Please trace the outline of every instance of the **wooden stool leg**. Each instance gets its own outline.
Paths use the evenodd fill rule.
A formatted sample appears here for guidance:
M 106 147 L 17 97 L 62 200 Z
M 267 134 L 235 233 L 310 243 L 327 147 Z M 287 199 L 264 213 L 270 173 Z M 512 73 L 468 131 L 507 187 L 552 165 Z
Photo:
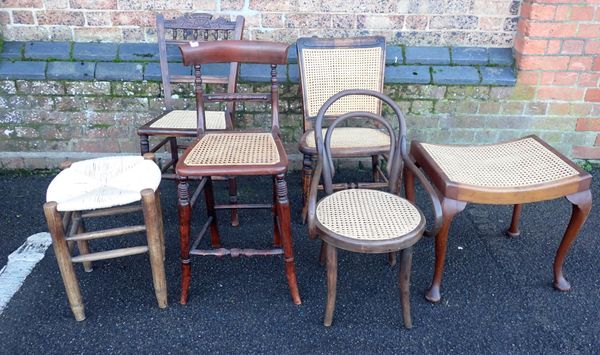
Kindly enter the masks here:
M 435 238 L 435 266 L 433 279 L 430 287 L 425 296 L 428 301 L 433 302 L 437 302 L 441 300 L 440 288 L 443 272 L 446 250 L 448 235 L 453 217 L 465 208 L 467 202 L 465 202 L 444 198 L 442 201 L 442 207 L 443 221 L 441 229 Z
M 327 246 L 325 242 L 323 241 L 321 241 L 320 253 L 319 258 L 319 264 L 320 262 L 321 266 L 325 266 L 326 262 L 327 254 Z
M 513 210 L 511 222 L 511 224 L 509 228 L 506 232 L 507 235 L 511 237 L 517 237 L 520 235 L 519 226 L 520 219 L 523 206 L 523 204 L 515 204 Z
M 402 312 L 404 324 L 405 328 L 409 329 L 412 328 L 412 324 L 410 306 L 410 279 L 412 263 L 412 254 L 413 256 L 412 246 L 401 251 L 399 273 L 399 285 L 401 297 Z
M 214 248 L 219 248 L 221 245 L 220 240 L 217 223 L 217 218 L 215 206 L 214 195 L 212 181 L 212 177 L 206 177 L 206 183 L 204 188 L 204 192 L 207 211 L 207 215 L 211 220 L 210 227 L 209 225 L 211 240 L 211 246 Z
M 337 250 L 334 246 L 327 243 L 323 242 L 326 246 L 327 262 L 327 297 L 324 320 L 324 326 L 330 327 L 332 323 L 335 306 L 337 286 Z
M 68 234 L 70 236 L 77 234 L 84 233 L 86 230 L 84 221 L 79 211 L 73 211 L 72 214 L 72 222 Z M 76 242 L 79 253 L 81 255 L 89 254 L 90 250 L 88 241 L 84 240 Z M 90 261 L 85 261 L 81 264 L 83 264 L 85 272 L 89 272 L 93 271 L 92 262 Z M 69 244 L 69 250 L 70 256 L 73 251 L 73 246 Z
M 69 303 L 72 311 L 77 321 L 81 321 L 85 319 L 84 307 L 81 294 L 69 251 L 65 238 L 62 220 L 60 214 L 57 210 L 57 202 L 46 202 L 43 207 L 49 230 L 52 238 L 55 254 Z
M 568 225 L 555 256 L 553 267 L 553 272 L 554 280 L 553 285 L 555 289 L 562 291 L 568 291 L 571 287 L 569 282 L 564 277 L 562 267 L 566 256 L 573 242 L 576 238 L 583 224 L 587 218 L 590 212 L 592 204 L 592 195 L 590 190 L 589 190 L 566 196 L 566 197 L 572 204 L 572 214 Z
M 283 174 L 278 174 L 276 178 L 277 204 L 277 218 L 281 232 L 281 236 L 283 247 L 285 266 L 285 270 L 292 299 L 295 304 L 300 305 L 301 301 L 297 284 L 297 279 L 295 270 L 291 230 L 290 209 L 287 192 L 287 185 Z
M 277 198 L 276 181 L 274 177 L 273 179 L 273 190 L 272 209 L 273 219 L 274 233 L 273 246 L 276 247 L 281 247 L 281 231 L 279 226 L 279 222 L 277 216 L 277 209 L 276 211 L 277 203 Z
M 145 222 L 149 256 L 151 267 L 155 294 L 158 302 L 159 308 L 165 308 L 167 305 L 167 293 L 166 278 L 163 259 L 163 250 L 161 246 L 161 236 L 160 226 L 161 212 L 157 208 L 155 196 L 155 192 L 151 189 L 146 189 L 141 192 L 143 212 Z
M 312 174 L 313 161 L 310 155 L 305 154 L 303 157 L 303 165 L 301 181 L 302 185 L 302 201 L 303 205 L 301 214 L 303 223 L 306 223 L 308 211 L 308 204 Z
M 160 234 L 159 236 L 160 240 L 159 240 L 161 248 L 162 259 L 164 262 L 165 258 L 165 248 L 164 231 L 163 220 L 161 203 L 160 196 L 160 191 L 157 187 L 157 189 L 155 192 L 155 197 L 156 209 L 158 212 L 158 225 Z
M 191 279 L 190 250 L 190 217 L 191 211 L 189 191 L 189 185 L 187 179 L 177 179 L 178 187 L 178 210 L 179 218 L 180 240 L 180 258 L 182 274 L 180 303 L 183 304 L 187 303 L 189 289 Z
M 230 177 L 226 180 L 228 180 L 229 200 L 230 204 L 234 205 L 238 203 L 237 196 L 237 182 L 235 177 Z M 236 208 L 232 208 L 231 211 L 231 225 L 235 227 L 240 225 L 239 224 L 239 220 L 238 211 Z

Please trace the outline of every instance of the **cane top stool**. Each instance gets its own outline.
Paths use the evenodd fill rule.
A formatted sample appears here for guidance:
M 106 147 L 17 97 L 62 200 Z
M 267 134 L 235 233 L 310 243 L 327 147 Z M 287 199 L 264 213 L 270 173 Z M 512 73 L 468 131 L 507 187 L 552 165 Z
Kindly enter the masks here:
M 317 151 L 319 159 L 312 180 L 308 204 L 308 215 L 309 235 L 312 239 L 319 237 L 322 241 L 322 255 L 326 256 L 328 293 L 323 324 L 328 327 L 332 324 L 337 288 L 337 249 L 366 253 L 389 253 L 395 256 L 395 252 L 401 251 L 399 274 L 399 283 L 404 324 L 407 329 L 412 327 L 409 295 L 410 273 L 412 262 L 412 246 L 420 240 L 426 231 L 426 220 L 420 210 L 411 202 L 399 196 L 401 173 L 402 169 L 411 171 L 418 176 L 433 202 L 436 224 L 441 219 L 439 202 L 433 188 L 424 176 L 410 160 L 406 148 L 406 126 L 404 116 L 397 104 L 387 96 L 376 91 L 368 90 L 344 90 L 334 95 L 324 103 L 317 116 L 315 126 Z M 389 179 L 386 191 L 361 188 L 357 188 L 334 191 L 333 177 L 335 173 L 332 148 L 333 138 L 338 126 L 348 120 L 357 118 L 372 120 L 386 128 L 386 136 L 390 137 L 390 145 L 386 153 L 389 157 L 386 169 Z M 373 98 L 385 103 L 392 109 L 398 122 L 398 135 L 387 120 L 379 115 L 362 111 L 351 112 L 341 115 L 333 121 L 325 131 L 322 128 L 325 112 L 336 103 L 354 96 Z M 327 196 L 317 202 L 317 196 L 320 182 Z
M 494 144 L 473 146 L 443 145 L 413 141 L 411 145 L 411 154 L 417 164 L 425 171 L 442 195 L 443 222 L 440 232 L 436 237 L 436 255 L 434 277 L 426 298 L 434 303 L 440 300 L 440 288 L 448 234 L 453 216 L 463 210 L 468 202 L 488 204 L 514 204 L 512 222 L 507 234 L 514 237 L 520 235 L 518 227 L 522 204 L 566 197 L 573 205 L 573 215 L 557 251 L 554 263 L 554 288 L 565 291 L 571 287 L 563 275 L 562 266 L 567 252 L 591 208 L 590 175 L 535 135 L 531 135 L 516 140 Z
M 53 179 L 47 190 L 44 211 L 52 238 L 55 253 L 70 305 L 76 319 L 80 321 L 85 319 L 84 307 L 75 271 L 72 263 L 79 262 L 84 264 L 85 271 L 92 271 L 92 261 L 145 253 L 149 254 L 156 297 L 160 308 L 167 307 L 166 282 L 164 267 L 164 239 L 158 186 L 161 180 L 161 171 L 153 160 L 153 153 L 145 156 L 121 156 L 92 159 L 70 164 Z M 145 231 L 148 245 L 137 246 L 90 253 L 88 242 L 95 239 L 118 236 Z M 143 211 L 144 224 L 93 231 L 86 231 L 84 221 L 93 218 L 136 212 Z M 80 254 L 73 257 L 72 252 L 76 241 Z M 131 204 L 141 201 L 141 206 Z

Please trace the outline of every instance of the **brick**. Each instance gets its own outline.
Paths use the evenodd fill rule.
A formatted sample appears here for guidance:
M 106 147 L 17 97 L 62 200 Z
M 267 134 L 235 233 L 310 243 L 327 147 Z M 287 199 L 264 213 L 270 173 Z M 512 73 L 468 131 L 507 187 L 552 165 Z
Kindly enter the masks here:
M 29 42 L 25 44 L 25 58 L 32 59 L 69 59 L 70 55 L 71 43 L 65 42 Z
M 584 49 L 584 41 L 580 40 L 565 40 L 562 45 L 561 54 L 582 54 Z
M 584 100 L 588 102 L 600 102 L 600 89 L 594 88 L 588 88 L 586 91 L 585 95 Z
M 84 43 L 76 42 L 73 48 L 73 58 L 77 60 L 109 61 L 117 60 L 117 54 L 118 44 L 114 43 L 96 43 L 92 42 L 88 43 Z
M 557 6 L 555 18 L 556 21 L 567 21 L 571 18 L 571 14 L 573 7 L 574 6 L 568 5 L 561 6 Z
M 577 33 L 577 37 L 580 38 L 598 38 L 598 37 L 600 33 L 600 24 L 579 24 L 579 28 Z
M 551 23 L 539 22 L 529 22 L 526 27 L 525 31 L 523 33 L 528 36 L 536 37 L 555 38 L 563 38 L 574 37 L 577 32 L 577 24 L 560 23 L 556 23 L 552 22 Z
M 11 59 L 22 59 L 23 47 L 24 49 L 25 42 L 4 42 L 2 47 L 2 51 L 0 54 L 0 58 Z
M 562 46 L 562 41 L 560 40 L 549 40 L 548 43 L 546 51 L 546 54 L 559 54 Z
M 9 79 L 45 79 L 46 62 L 38 62 L 18 61 L 14 62 L 2 61 L 0 64 L 0 79 L 4 80 Z
M 531 13 L 529 18 L 535 20 L 543 20 L 541 21 L 553 20 L 555 16 L 556 6 L 549 5 L 545 5 L 533 3 L 531 6 Z
M 478 22 L 478 18 L 475 16 L 431 16 L 429 23 L 429 29 L 473 29 L 477 27 Z
M 110 82 L 96 81 L 91 82 L 66 82 L 65 85 L 66 93 L 69 95 L 110 95 L 111 89 Z
M 519 69 L 526 70 L 566 70 L 569 65 L 570 58 L 565 56 L 523 56 L 518 63 Z
M 449 49 L 444 47 L 405 47 L 406 63 L 409 64 L 450 64 L 450 56 Z
M 404 25 L 404 16 L 388 15 L 357 15 L 357 28 L 362 29 L 393 29 L 402 28 Z
M 555 85 L 559 85 L 570 86 L 574 85 L 577 81 L 578 77 L 579 76 L 577 72 L 555 72 L 552 84 Z
M 5 8 L 42 8 L 44 7 L 43 0 L 3 0 L 2 3 L 2 7 Z
M 437 66 L 432 68 L 432 75 L 433 83 L 443 85 L 475 84 L 479 84 L 480 80 L 479 73 L 476 68 L 464 66 L 462 67 Z
M 111 19 L 113 26 L 134 26 L 151 27 L 155 26 L 155 17 L 152 12 L 148 11 L 119 11 L 117 12 L 112 12 L 112 17 Z
M 65 9 L 69 8 L 69 0 L 44 0 L 46 10 L 47 9 Z
M 95 76 L 97 80 L 121 80 L 125 81 L 134 80 L 143 80 L 143 65 L 139 63 L 121 63 L 99 62 L 96 66 L 96 71 Z
M 159 58 L 158 49 L 158 45 L 155 43 L 128 43 L 124 44 L 119 44 L 119 59 L 129 61 L 146 61 L 150 60 L 157 61 Z
M 416 15 L 418 16 L 406 16 L 405 19 L 405 27 L 406 29 L 417 30 L 424 30 L 427 28 L 428 20 L 428 16 L 422 16 Z
M 596 139 L 594 145 L 596 146 L 600 146 L 600 134 L 596 136 Z
M 53 80 L 94 80 L 94 75 L 96 63 L 90 62 L 49 62 L 47 70 L 47 78 Z
M 487 64 L 489 57 L 488 53 L 486 48 L 474 47 L 453 47 L 452 50 L 452 61 L 454 64 L 465 65 L 470 65 Z
M 107 11 L 101 12 L 86 12 L 84 13 L 87 26 L 112 26 L 112 20 L 111 13 Z
M 117 0 L 70 0 L 70 7 L 74 9 L 117 9 Z
M 61 82 L 53 81 L 40 81 L 22 80 L 18 80 L 17 85 L 18 93 L 22 94 L 35 95 L 64 95 L 65 90 L 64 86 Z
M 528 102 L 526 105 L 525 109 L 524 114 L 529 115 L 545 115 L 548 107 L 548 104 L 543 102 Z
M 591 21 L 594 17 L 594 7 L 588 6 L 574 6 L 573 8 L 572 6 L 570 20 L 575 21 Z
M 401 47 L 397 46 L 386 46 L 386 65 L 396 65 L 403 64 L 403 52 Z M 289 56 L 288 58 L 288 63 L 291 63 Z M 290 48 L 289 52 L 293 49 L 291 48 Z M 297 60 L 297 55 L 296 58 Z
M 511 86 L 516 84 L 516 77 L 513 68 L 507 67 L 481 67 L 480 70 L 482 78 L 481 85 Z
M 6 80 L 7 81 L 0 81 L 0 95 L 9 95 L 16 94 L 16 86 L 14 81 L 10 81 Z
M 73 26 L 83 26 L 85 23 L 85 17 L 83 13 L 76 11 L 54 10 L 50 10 L 46 11 L 40 11 L 36 13 L 37 18 L 39 24 L 44 25 L 50 25 Z
M 554 83 L 555 76 L 556 72 L 542 72 L 541 75 L 540 81 L 540 85 L 553 85 Z
M 594 60 L 592 70 L 596 71 L 600 71 L 600 57 L 595 57 Z
M 519 71 L 517 75 L 517 82 L 524 85 L 538 85 L 540 76 L 541 75 L 537 72 Z
M 502 29 L 503 27 L 503 22 L 504 22 L 502 18 L 490 17 L 486 17 L 480 16 L 479 19 L 478 29 L 485 31 L 497 31 Z
M 571 57 L 568 67 L 569 70 L 586 71 L 587 71 L 591 70 L 593 63 L 593 57 L 590 57 L 581 56 L 577 57 Z
M 600 40 L 587 40 L 585 46 L 584 53 L 587 54 L 600 54 Z
M 129 97 L 133 96 L 138 97 L 155 97 L 159 96 L 160 92 L 160 86 L 158 83 L 146 82 L 116 82 L 112 84 L 113 88 L 112 93 L 117 96 L 125 96 Z
M 10 24 L 11 23 L 9 11 L 0 11 L 0 25 L 5 26 Z
M 570 104 L 566 103 L 550 103 L 549 106 L 548 111 L 548 115 L 555 115 L 562 116 L 569 115 L 570 111 Z
M 525 105 L 523 102 L 505 102 L 501 104 L 502 108 L 502 114 L 509 115 L 520 115 L 523 113 Z
M 576 88 L 552 87 L 541 87 L 537 89 L 537 93 L 536 98 L 539 100 L 549 100 L 572 101 L 578 101 L 583 99 L 585 90 L 584 89 Z
M 13 23 L 16 24 L 35 24 L 34 16 L 32 11 L 22 10 L 20 11 L 16 10 L 12 12 L 13 14 Z
M 120 29 L 116 27 L 74 27 L 73 30 L 73 37 L 75 41 L 83 41 L 87 42 L 92 41 L 121 41 L 122 34 Z
M 385 83 L 404 84 L 428 84 L 431 82 L 430 67 L 428 66 L 394 66 L 390 67 L 386 67 L 385 74 Z
M 573 146 L 572 151 L 572 155 L 574 158 L 589 159 L 599 159 L 600 157 L 600 147 Z
M 488 48 L 489 59 L 489 63 L 495 65 L 513 65 L 513 57 L 512 48 Z
M 524 38 L 521 36 L 517 36 L 515 39 L 515 50 L 522 54 L 545 54 L 548 44 L 548 40 L 539 40 Z
M 600 131 L 600 118 L 578 118 L 577 121 L 576 127 L 576 131 Z
M 483 102 L 479 104 L 479 108 L 478 113 L 481 114 L 499 114 L 500 110 L 501 104 L 497 102 Z

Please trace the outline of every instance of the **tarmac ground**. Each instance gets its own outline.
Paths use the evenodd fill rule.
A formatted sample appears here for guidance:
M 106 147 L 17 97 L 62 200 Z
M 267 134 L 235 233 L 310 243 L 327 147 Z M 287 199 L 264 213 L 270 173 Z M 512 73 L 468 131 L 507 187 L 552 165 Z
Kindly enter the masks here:
M 76 322 L 69 308 L 52 248 L 50 248 L 0 315 L 0 353 L 301 353 L 478 353 L 499 353 L 588 354 L 600 352 L 600 239 L 600 212 L 594 208 L 567 257 L 564 268 L 573 290 L 563 293 L 551 287 L 554 255 L 570 216 L 571 205 L 564 199 L 526 205 L 521 222 L 522 236 L 511 239 L 502 234 L 510 222 L 511 206 L 470 205 L 455 218 L 450 233 L 442 290 L 442 301 L 435 305 L 426 301 L 423 295 L 431 280 L 434 257 L 434 240 L 426 237 L 415 246 L 410 290 L 413 324 L 413 330 L 403 328 L 398 287 L 398 267 L 389 267 L 386 256 L 339 252 L 337 303 L 332 327 L 327 328 L 322 325 L 326 293 L 325 269 L 317 261 L 320 243 L 308 239 L 306 227 L 300 221 L 300 180 L 298 171 L 288 175 L 296 267 L 302 304 L 294 306 L 289 295 L 281 257 L 230 258 L 196 257 L 192 258 L 192 281 L 188 305 L 178 304 L 180 279 L 177 207 L 174 181 L 163 181 L 161 185 L 166 244 L 166 266 L 169 301 L 168 309 L 159 309 L 154 298 L 148 258 L 144 255 L 94 262 L 94 272 L 85 273 L 81 264 L 76 267 L 85 305 L 86 321 Z M 53 176 L 1 175 L 0 180 L 0 269 L 8 256 L 32 234 L 48 231 L 42 210 L 46 189 Z M 268 211 L 240 211 L 240 227 L 228 227 L 228 212 L 219 212 L 219 225 L 224 245 L 267 247 L 272 241 L 272 219 Z M 270 201 L 270 181 L 257 178 L 241 178 L 238 182 L 240 201 Z M 93 250 L 144 243 L 143 235 L 123 239 L 111 238 L 90 243 Z M 88 224 L 88 228 L 137 223 L 139 216 L 106 219 Z M 593 173 L 593 197 L 597 198 L 600 187 L 600 172 L 597 168 Z M 194 211 L 195 230 L 205 216 L 203 206 Z M 418 198 L 423 211 L 430 216 L 427 198 L 421 191 Z M 218 199 L 226 198 L 225 185 L 217 183 Z M 365 172 L 345 171 L 345 176 L 352 178 Z

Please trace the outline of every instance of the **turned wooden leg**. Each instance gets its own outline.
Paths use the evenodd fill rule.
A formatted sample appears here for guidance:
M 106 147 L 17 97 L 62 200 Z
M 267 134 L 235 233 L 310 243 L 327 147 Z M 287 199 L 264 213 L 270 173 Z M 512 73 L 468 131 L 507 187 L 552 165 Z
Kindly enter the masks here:
M 312 169 L 313 163 L 312 159 L 310 155 L 305 154 L 303 157 L 303 165 L 301 181 L 302 185 L 302 201 L 303 205 L 301 215 L 303 223 L 306 223 L 308 211 L 308 205 L 310 189 L 311 182 L 312 176 Z
M 180 304 L 186 304 L 187 302 L 189 289 L 191 278 L 190 251 L 190 219 L 191 209 L 189 191 L 189 185 L 187 179 L 183 178 L 179 178 L 177 181 L 178 187 L 177 191 L 178 195 L 178 209 L 179 219 L 180 241 L 180 258 L 182 274 L 181 285 L 181 291 Z
M 322 239 L 321 243 L 319 259 L 319 262 L 321 266 L 325 266 L 326 262 L 327 254 L 327 244 Z
M 71 236 L 77 234 L 84 233 L 86 230 L 84 221 L 79 211 L 75 211 L 71 213 L 72 219 L 68 235 Z M 89 254 L 90 252 L 89 244 L 87 240 L 81 240 L 76 242 L 79 253 L 81 255 Z M 92 261 L 83 261 L 83 265 L 85 272 L 92 272 L 93 270 Z M 73 246 L 71 241 L 71 246 L 68 243 L 70 256 L 73 251 Z
M 281 240 L 281 232 L 279 222 L 277 216 L 277 209 L 276 211 L 277 203 L 277 196 L 276 181 L 273 176 L 272 191 L 273 189 L 272 208 L 274 233 L 273 236 L 273 247 L 282 247 Z
M 379 160 L 379 155 L 373 155 L 372 157 L 371 155 L 372 165 L 372 177 L 374 182 L 376 182 L 380 181 L 379 170 L 380 161 Z
M 431 285 L 427 291 L 425 296 L 428 301 L 433 302 L 437 302 L 441 300 L 440 288 L 443 272 L 446 250 L 448 235 L 453 217 L 465 208 L 466 202 L 444 198 L 442 201 L 442 208 L 443 220 L 441 228 L 435 238 L 435 264 L 434 273 Z
M 163 308 L 167 307 L 167 293 L 166 278 L 163 259 L 163 249 L 161 246 L 161 233 L 160 226 L 161 212 L 157 208 L 155 192 L 151 189 L 146 189 L 141 192 L 143 213 L 145 222 L 149 256 L 155 293 L 159 308 Z
M 140 149 L 141 155 L 145 155 L 144 154 L 149 152 L 150 151 L 149 142 L 149 137 L 146 135 L 140 135 Z
M 337 286 L 337 250 L 334 246 L 324 242 L 326 246 L 327 262 L 327 298 L 324 319 L 324 326 L 331 326 L 333 318 L 335 307 L 336 296 Z
M 281 232 L 281 238 L 283 246 L 285 269 L 291 296 L 295 304 L 300 305 L 301 301 L 297 284 L 297 279 L 295 269 L 292 241 L 290 209 L 287 191 L 287 185 L 283 174 L 278 174 L 276 178 L 277 204 L 276 208 L 277 212 L 277 218 Z
M 85 319 L 84 307 L 80 290 L 70 255 L 68 246 L 65 239 L 65 235 L 61 216 L 57 209 L 57 202 L 48 202 L 43 205 L 44 212 L 53 243 L 52 243 L 67 296 L 71 309 L 77 321 L 81 321 Z
M 234 205 L 238 203 L 237 194 L 237 181 L 235 177 L 230 177 L 226 180 L 228 180 L 229 200 L 230 204 Z M 239 224 L 239 220 L 238 211 L 236 208 L 232 208 L 231 211 L 231 225 L 235 227 L 240 225 Z
M 214 248 L 219 248 L 221 245 L 220 240 L 217 223 L 217 218 L 214 199 L 213 187 L 212 182 L 212 177 L 208 176 L 204 188 L 204 192 L 207 211 L 207 215 L 211 220 L 210 227 L 209 227 L 211 239 L 211 246 Z
M 412 324 L 410 306 L 410 279 L 412 263 L 412 254 L 413 256 L 412 246 L 401 251 L 400 261 L 399 276 L 399 285 L 401 297 L 402 312 L 404 324 L 405 328 L 409 329 L 412 328 Z
M 590 212 L 592 204 L 592 195 L 590 190 L 580 192 L 565 197 L 572 203 L 572 214 L 568 225 L 557 251 L 553 265 L 553 272 L 554 280 L 553 285 L 555 289 L 562 291 L 567 291 L 571 288 L 570 283 L 564 278 L 562 265 L 563 266 L 564 260 L 573 242 L 576 238 L 583 224 L 586 220 Z
M 519 226 L 521 214 L 523 206 L 523 204 L 515 204 L 513 210 L 511 222 L 511 224 L 509 228 L 506 232 L 507 235 L 511 237 L 517 237 L 520 235 Z

